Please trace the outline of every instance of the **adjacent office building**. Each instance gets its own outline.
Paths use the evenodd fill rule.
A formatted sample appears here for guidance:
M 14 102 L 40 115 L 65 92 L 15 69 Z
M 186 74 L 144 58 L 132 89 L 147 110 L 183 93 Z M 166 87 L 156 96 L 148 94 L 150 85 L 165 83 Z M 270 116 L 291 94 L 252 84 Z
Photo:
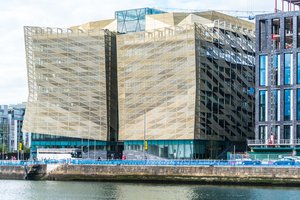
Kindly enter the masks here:
M 25 102 L 20 104 L 13 105 L 9 105 L 9 113 L 8 117 L 9 121 L 9 130 L 10 128 L 9 135 L 9 150 L 10 152 L 21 151 L 31 146 L 31 133 L 29 132 L 23 132 L 22 130 L 25 112 L 26 110 L 26 106 Z
M 25 36 L 29 91 L 27 110 L 23 129 L 34 133 L 32 143 L 40 147 L 78 147 L 88 145 L 106 146 L 113 141 L 124 142 L 125 151 L 146 151 L 150 154 L 166 158 L 201 158 L 216 157 L 234 144 L 245 143 L 246 139 L 253 137 L 254 98 L 252 91 L 254 84 L 254 27 L 252 23 L 213 11 L 193 13 L 170 13 L 150 8 L 116 11 L 115 19 L 92 22 L 66 29 L 54 28 L 25 27 Z
M 274 153 L 275 151 L 279 154 L 283 154 L 298 153 L 298 147 L 300 144 L 300 53 L 299 49 L 300 45 L 300 12 L 291 10 L 296 8 L 300 1 L 288 1 L 289 7 L 287 12 L 275 10 L 277 12 L 270 14 L 258 15 L 256 18 L 256 91 L 255 95 L 256 99 L 255 128 L 255 140 L 249 140 L 248 144 L 253 151 L 263 153 Z
M 1 151 L 1 155 L 6 152 L 8 152 L 9 140 L 9 123 L 8 110 L 8 106 L 6 105 L 1 105 L 0 108 L 0 137 Z M 3 159 L 4 157 L 0 158 Z
M 8 152 L 12 152 L 21 151 L 25 149 L 25 148 L 29 148 L 31 144 L 31 133 L 23 132 L 22 133 L 23 119 L 24 121 L 25 107 L 26 106 L 23 102 L 22 104 L 12 105 L 2 105 L 0 111 L 0 134 L 1 138 L 0 143 L 2 146 L 4 143 L 4 149 Z

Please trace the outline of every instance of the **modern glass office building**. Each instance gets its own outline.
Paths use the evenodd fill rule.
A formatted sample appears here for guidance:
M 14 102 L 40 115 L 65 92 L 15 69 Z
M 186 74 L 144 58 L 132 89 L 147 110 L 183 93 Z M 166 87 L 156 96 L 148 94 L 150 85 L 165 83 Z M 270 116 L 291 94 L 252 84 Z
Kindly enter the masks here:
M 249 140 L 248 144 L 253 151 L 270 153 L 275 152 L 279 154 L 298 154 L 300 142 L 300 77 L 300 53 L 299 49 L 300 45 L 300 11 L 289 11 L 285 12 L 282 11 L 274 13 L 261 15 L 256 16 L 256 93 L 255 136 L 255 140 Z M 298 5 L 299 1 L 288 1 L 288 3 Z M 289 6 L 291 8 L 296 6 Z
M 149 8 L 143 8 L 124 11 L 117 11 L 114 19 L 91 22 L 67 29 L 53 28 L 25 27 L 25 39 L 28 73 L 29 97 L 23 130 L 34 133 L 32 144 L 36 147 L 93 148 L 106 151 L 102 146 L 116 145 L 115 141 L 124 142 L 125 153 L 129 155 L 133 152 L 137 154 L 145 153 L 166 158 L 214 158 L 240 144 L 245 147 L 246 138 L 253 138 L 253 121 L 254 97 L 250 90 L 254 88 L 254 24 L 217 12 L 171 13 Z
M 167 13 L 146 16 L 146 23 L 151 21 L 152 27 L 159 27 L 141 32 L 122 34 L 117 37 L 118 54 L 117 58 L 118 64 L 119 122 L 119 139 L 124 141 L 125 151 L 143 151 L 146 145 L 147 152 L 164 158 L 215 158 L 235 143 L 244 142 L 244 147 L 246 139 L 253 137 L 253 121 L 254 95 L 249 92 L 254 86 L 254 36 L 252 24 L 215 12 L 204 12 L 200 13 Z M 147 23 L 145 27 L 151 27 Z
M 117 92 L 116 87 L 116 56 L 115 34 L 107 30 L 78 30 L 53 28 L 25 27 L 25 40 L 28 72 L 29 94 L 27 107 L 23 129 L 25 132 L 29 132 L 61 137 L 61 136 L 73 138 L 107 141 L 116 140 L 117 134 L 117 99 L 115 97 Z M 49 140 L 49 143 L 44 143 L 43 147 L 53 147 L 53 141 Z M 33 135 L 34 140 L 40 137 L 38 135 Z M 58 138 L 52 137 L 54 141 Z M 37 143 L 33 141 L 33 146 Z

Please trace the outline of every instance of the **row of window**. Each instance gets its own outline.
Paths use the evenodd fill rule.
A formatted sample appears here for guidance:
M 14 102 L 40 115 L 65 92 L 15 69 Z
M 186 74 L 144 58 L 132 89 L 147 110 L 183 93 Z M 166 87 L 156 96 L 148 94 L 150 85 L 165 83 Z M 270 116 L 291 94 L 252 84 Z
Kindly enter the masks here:
M 279 112 L 280 114 L 280 108 L 279 104 L 280 100 L 280 91 L 278 90 L 273 90 L 270 95 L 270 97 L 269 98 L 268 96 L 268 92 L 265 90 L 260 90 L 259 93 L 259 121 L 266 121 L 271 120 L 280 121 L 280 117 Z M 283 115 L 284 121 L 288 121 L 293 120 L 292 116 L 293 108 L 292 104 L 293 100 L 294 99 L 296 100 L 296 120 L 300 120 L 300 89 L 296 89 L 296 98 L 294 98 L 293 97 L 293 91 L 290 89 L 286 89 L 282 91 L 284 96 L 283 98 L 284 102 L 283 103 Z M 273 112 L 274 118 L 275 119 L 267 119 L 268 117 L 266 116 L 269 116 L 267 112 L 268 108 L 268 104 L 267 102 L 268 98 L 270 99 L 270 106 L 274 106 L 270 108 L 270 112 Z M 273 95 L 273 101 L 271 95 Z
M 279 54 L 275 54 L 274 56 L 273 54 L 273 62 L 274 74 L 268 74 L 268 56 L 264 55 L 261 55 L 259 61 L 259 85 L 261 86 L 265 86 L 269 85 L 268 80 L 268 78 L 273 78 L 269 81 L 271 85 L 280 85 L 280 79 L 281 75 L 280 72 L 280 56 Z M 283 73 L 284 78 L 283 83 L 284 81 L 284 85 L 288 85 L 293 84 L 293 54 L 289 53 L 285 53 L 287 54 L 284 54 L 284 66 L 283 64 L 284 70 L 284 75 Z M 300 85 L 300 53 L 297 53 L 297 65 L 296 74 L 297 72 L 296 83 Z M 273 75 L 274 77 L 271 76 Z
M 280 126 L 278 125 L 277 127 L 276 125 L 275 132 L 271 134 L 274 134 L 275 139 L 278 139 L 289 140 L 293 138 L 298 139 L 300 139 L 300 125 L 297 125 L 296 128 L 296 133 L 295 137 L 292 137 L 292 126 L 290 125 L 284 125 L 283 128 L 283 134 L 280 134 Z M 267 139 L 267 126 L 263 125 L 264 126 L 259 126 L 259 130 L 258 139 L 263 140 Z
M 297 37 L 297 42 L 296 47 L 300 47 L 300 16 L 298 16 L 295 21 L 292 16 L 288 17 L 285 17 L 283 20 L 284 27 L 282 27 L 280 21 L 282 20 L 279 18 L 275 18 L 271 20 L 270 26 L 268 20 L 264 19 L 259 21 L 259 50 L 262 51 L 266 51 L 267 49 L 267 44 L 268 44 L 267 40 L 269 33 L 268 29 L 271 28 L 272 40 L 272 44 L 273 44 L 272 48 L 278 50 L 282 48 L 280 43 L 282 35 L 283 33 L 283 39 L 284 43 L 283 44 L 283 48 L 286 49 L 293 48 L 294 46 L 294 40 L 293 33 L 296 33 Z M 297 25 L 295 29 L 294 28 L 294 24 L 296 24 Z M 283 31 L 281 31 L 282 29 L 283 28 Z

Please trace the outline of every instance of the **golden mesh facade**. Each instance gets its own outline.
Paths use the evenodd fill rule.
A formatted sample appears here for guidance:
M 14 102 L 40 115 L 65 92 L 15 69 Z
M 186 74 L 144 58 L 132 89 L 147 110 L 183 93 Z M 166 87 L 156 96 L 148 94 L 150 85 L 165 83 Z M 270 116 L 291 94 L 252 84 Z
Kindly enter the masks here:
M 193 26 L 189 26 L 185 28 L 175 27 L 155 30 L 151 32 L 144 32 L 121 35 L 117 36 L 118 54 L 118 81 L 119 103 L 119 140 L 144 140 L 144 131 L 146 140 L 177 139 L 194 139 L 195 109 L 196 76 L 195 59 L 195 36 Z
M 109 130 L 111 116 L 109 116 L 110 108 L 107 104 L 112 104 L 107 98 L 110 89 L 107 85 L 108 70 L 111 66 L 111 58 L 109 58 L 112 47 L 111 43 L 113 35 L 108 31 L 99 30 L 87 31 L 72 31 L 68 29 L 29 27 L 25 27 L 25 40 L 28 75 L 29 95 L 23 131 L 28 132 L 81 138 L 102 140 L 106 141 Z
M 253 88 L 254 62 L 254 36 L 252 30 L 234 25 L 225 21 L 214 20 L 209 27 L 198 23 L 182 26 L 171 26 L 144 32 L 121 35 L 117 37 L 118 51 L 118 80 L 119 102 L 119 139 L 124 140 L 168 140 L 196 139 L 224 141 L 224 140 L 241 141 L 253 136 L 253 120 L 254 96 L 249 93 L 250 88 Z

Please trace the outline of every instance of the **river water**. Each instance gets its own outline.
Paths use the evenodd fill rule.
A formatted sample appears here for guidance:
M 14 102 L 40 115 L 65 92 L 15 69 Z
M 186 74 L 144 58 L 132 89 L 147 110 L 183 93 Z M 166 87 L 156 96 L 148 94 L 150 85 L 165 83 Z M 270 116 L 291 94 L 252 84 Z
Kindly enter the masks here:
M 150 184 L 101 182 L 69 182 L 47 181 L 26 181 L 0 180 L 0 199 L 3 200 L 9 199 L 18 200 L 51 200 L 68 199 L 72 200 L 98 199 L 133 200 L 188 200 L 220 200 L 224 199 L 229 200 L 266 200 L 270 199 L 275 200 L 300 200 L 300 188 L 280 187 L 251 187 L 229 186 L 188 185 L 180 184 Z

